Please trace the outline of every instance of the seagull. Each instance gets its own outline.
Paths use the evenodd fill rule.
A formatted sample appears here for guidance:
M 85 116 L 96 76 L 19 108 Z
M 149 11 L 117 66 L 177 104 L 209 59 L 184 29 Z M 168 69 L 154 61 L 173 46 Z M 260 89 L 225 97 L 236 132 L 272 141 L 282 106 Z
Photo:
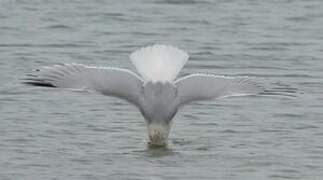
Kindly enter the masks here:
M 123 99 L 136 106 L 140 111 L 145 120 L 148 131 L 149 144 L 157 146 L 166 146 L 172 124 L 172 120 L 179 109 L 183 106 L 194 101 L 208 100 L 234 96 L 239 96 L 256 95 L 265 91 L 262 86 L 246 77 L 233 77 L 210 74 L 192 74 L 176 79 L 177 75 L 187 61 L 189 56 L 186 52 L 174 46 L 156 44 L 150 46 L 144 47 L 131 53 L 130 58 L 139 75 L 127 69 L 111 67 L 97 67 L 74 63 L 41 67 L 26 76 L 23 83 L 36 86 L 40 86 L 60 88 L 93 92 L 108 96 L 112 96 Z

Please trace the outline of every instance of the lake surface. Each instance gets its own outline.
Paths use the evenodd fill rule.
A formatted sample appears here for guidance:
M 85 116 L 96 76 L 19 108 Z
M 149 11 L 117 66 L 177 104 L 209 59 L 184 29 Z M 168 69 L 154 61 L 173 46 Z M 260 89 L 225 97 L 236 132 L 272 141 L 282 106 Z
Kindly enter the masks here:
M 239 180 L 244 179 L 321 179 L 323 174 L 323 0 L 271 0 L 267 1 L 211 0 L 98 0 L 94 1 L 78 0 L 0 0 L 0 180 L 37 179 L 99 180 L 104 179 L 229 179 Z M 80 63 L 99 66 L 111 66 L 134 69 L 129 60 L 129 53 L 138 48 L 155 43 L 172 44 L 186 50 L 190 55 L 190 59 L 181 72 L 180 76 L 192 73 L 203 72 L 235 76 L 250 76 L 260 82 L 277 95 L 263 95 L 251 97 L 240 97 L 193 103 L 180 110 L 174 120 L 174 124 L 170 136 L 170 144 L 168 149 L 151 149 L 146 146 L 146 129 L 143 118 L 136 108 L 118 99 L 92 94 L 37 87 L 32 87 L 21 84 L 19 79 L 37 67 L 59 63 Z

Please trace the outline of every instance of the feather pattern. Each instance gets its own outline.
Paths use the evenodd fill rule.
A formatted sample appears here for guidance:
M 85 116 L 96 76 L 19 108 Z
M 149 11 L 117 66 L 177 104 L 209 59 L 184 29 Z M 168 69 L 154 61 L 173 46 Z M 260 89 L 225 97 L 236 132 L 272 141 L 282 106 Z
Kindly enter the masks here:
M 130 59 L 136 68 L 139 73 L 145 81 L 151 81 L 155 82 L 159 81 L 164 82 L 173 82 L 181 69 L 189 58 L 188 54 L 184 51 L 172 46 L 162 45 L 152 45 L 154 46 L 149 46 L 138 50 L 134 52 L 130 55 Z
M 41 86 L 56 87 L 73 89 L 93 91 L 106 95 L 116 96 L 117 97 L 122 98 L 133 103 L 138 104 L 139 102 L 140 91 L 143 85 L 143 81 L 139 76 L 127 69 L 104 67 L 93 67 L 87 66 L 80 64 L 65 64 L 61 65 L 47 66 L 37 70 L 33 73 L 26 76 L 28 77 L 24 79 L 26 84 Z
M 186 76 L 175 81 L 175 85 L 177 88 L 178 93 L 176 101 L 176 104 L 180 105 L 184 105 L 190 102 L 195 101 L 211 99 L 222 98 L 232 96 L 239 96 L 254 95 L 263 92 L 264 88 L 258 84 L 247 78 L 238 78 L 232 77 L 220 76 L 209 74 L 192 74 L 187 76 Z

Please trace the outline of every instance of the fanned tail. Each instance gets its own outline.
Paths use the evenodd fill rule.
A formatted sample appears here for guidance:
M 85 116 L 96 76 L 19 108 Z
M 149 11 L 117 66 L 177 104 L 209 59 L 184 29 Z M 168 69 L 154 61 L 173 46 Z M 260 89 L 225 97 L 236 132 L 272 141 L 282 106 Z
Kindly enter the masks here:
M 136 68 L 139 73 L 144 79 L 146 81 L 152 81 L 154 82 L 159 81 L 166 82 L 164 81 L 172 82 L 174 81 L 179 72 L 182 68 L 190 56 L 184 51 L 172 46 L 164 45 L 154 45 L 152 46 L 145 47 L 133 52 L 130 56 L 130 59 Z

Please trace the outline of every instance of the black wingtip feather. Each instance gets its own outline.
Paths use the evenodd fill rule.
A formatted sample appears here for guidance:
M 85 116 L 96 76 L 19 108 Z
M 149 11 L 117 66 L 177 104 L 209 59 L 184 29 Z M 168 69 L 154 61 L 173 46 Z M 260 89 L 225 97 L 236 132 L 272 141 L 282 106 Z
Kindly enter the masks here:
M 22 79 L 19 80 L 22 80 L 22 84 L 30 85 L 33 86 L 50 87 L 57 87 L 55 86 L 49 82 L 48 82 L 43 79 L 38 79 L 38 75 L 36 74 L 28 73 L 30 74 L 26 74 L 26 77 Z M 41 71 L 38 69 L 34 70 L 37 71 Z
M 34 86 L 49 87 L 57 87 L 53 85 L 53 84 L 45 82 L 30 81 L 24 81 L 26 82 L 21 82 L 24 84 Z

